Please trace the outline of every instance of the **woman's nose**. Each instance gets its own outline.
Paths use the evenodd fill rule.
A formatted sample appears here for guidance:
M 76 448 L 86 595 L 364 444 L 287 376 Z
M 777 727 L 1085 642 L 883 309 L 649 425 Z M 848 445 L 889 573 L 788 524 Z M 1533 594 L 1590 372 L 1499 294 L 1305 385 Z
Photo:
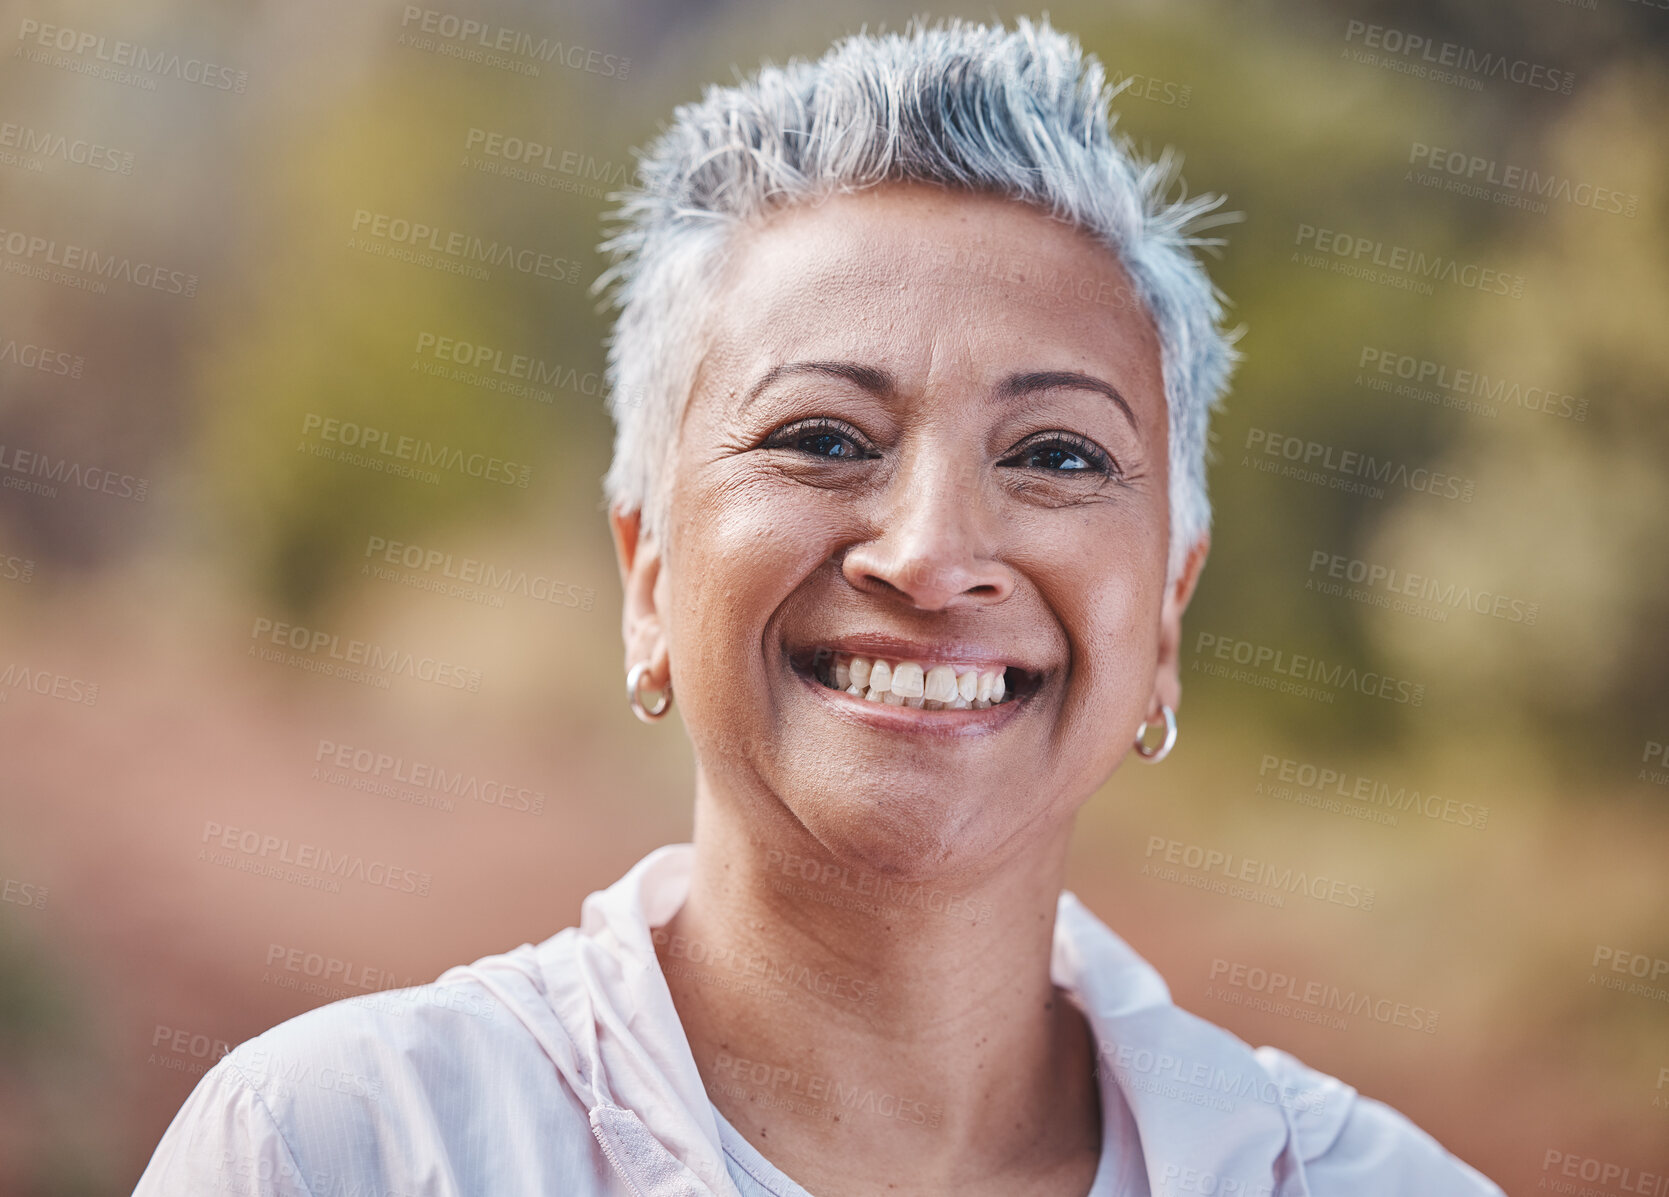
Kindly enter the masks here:
M 1014 588 L 1013 571 L 994 555 L 997 547 L 996 520 L 975 472 L 924 465 L 898 471 L 884 495 L 876 497 L 881 511 L 871 538 L 848 549 L 841 566 L 848 583 L 869 594 L 898 596 L 923 610 L 989 605 L 1006 599 Z

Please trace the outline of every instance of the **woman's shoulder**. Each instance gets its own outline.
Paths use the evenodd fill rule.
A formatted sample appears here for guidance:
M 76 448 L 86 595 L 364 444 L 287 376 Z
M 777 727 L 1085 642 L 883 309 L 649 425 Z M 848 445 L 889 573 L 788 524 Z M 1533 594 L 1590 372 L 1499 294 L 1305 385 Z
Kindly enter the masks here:
M 495 1066 L 525 1050 L 538 1051 L 537 1044 L 504 1002 L 477 979 L 451 975 L 423 985 L 358 995 L 308 1010 L 238 1045 L 221 1061 L 264 1097 L 269 1105 L 317 1091 L 376 1103 L 389 1085 L 420 1080 L 430 1073 L 443 1072 L 456 1081 L 490 1062 Z
M 1289 1113 L 1296 1147 L 1304 1166 L 1309 1192 L 1316 1197 L 1366 1197 L 1373 1194 L 1423 1193 L 1441 1197 L 1504 1197 L 1503 1191 L 1485 1176 L 1445 1149 L 1437 1140 L 1391 1106 L 1360 1094 L 1354 1088 L 1275 1047 L 1261 1046 L 1253 1053 L 1279 1092 Z
M 1163 1184 L 1187 1188 L 1204 1177 L 1235 1177 L 1249 1194 L 1260 1191 L 1249 1178 L 1260 1171 L 1251 1161 L 1285 1155 L 1305 1172 L 1311 1197 L 1397 1197 L 1408 1192 L 1438 1197 L 1502 1197 L 1501 1190 L 1397 1111 L 1273 1046 L 1254 1048 L 1231 1031 L 1176 1004 L 1158 971 L 1069 892 L 1062 892 L 1053 973 L 1077 998 L 1097 1036 L 1099 1057 L 1135 1125 L 1151 1174 Z
M 543 1004 L 519 954 L 538 950 L 528 947 L 449 971 L 428 984 L 352 997 L 306 1011 L 236 1046 L 204 1075 L 164 1134 L 135 1195 L 189 1192 L 239 1192 L 274 1197 L 303 1197 L 342 1192 L 416 1192 L 436 1164 L 473 1181 L 463 1191 L 518 1191 L 519 1185 L 493 1186 L 496 1161 L 512 1157 L 518 1147 L 541 1144 L 548 1160 L 552 1142 L 590 1143 L 586 1109 L 567 1088 L 551 1060 L 553 1030 L 529 1012 Z M 589 1162 L 576 1155 L 574 1167 L 589 1171 Z
M 1271 1146 L 1283 1138 L 1303 1171 L 1308 1197 L 1398 1197 L 1415 1192 L 1425 1197 L 1505 1197 L 1501 1189 L 1393 1107 L 1359 1093 L 1353 1086 L 1273 1046 L 1252 1047 L 1228 1030 L 1172 1005 L 1154 1029 L 1171 1050 L 1173 1062 L 1160 1076 L 1190 1082 L 1159 1089 L 1172 1100 L 1159 1104 L 1145 1097 L 1150 1114 L 1156 1104 L 1193 1111 L 1171 1127 L 1163 1117 L 1151 1128 L 1162 1133 L 1161 1159 L 1175 1160 L 1185 1156 L 1170 1135 L 1180 1130 L 1186 1143 L 1212 1126 L 1206 1137 L 1224 1149 L 1226 1159 L 1272 1133 Z

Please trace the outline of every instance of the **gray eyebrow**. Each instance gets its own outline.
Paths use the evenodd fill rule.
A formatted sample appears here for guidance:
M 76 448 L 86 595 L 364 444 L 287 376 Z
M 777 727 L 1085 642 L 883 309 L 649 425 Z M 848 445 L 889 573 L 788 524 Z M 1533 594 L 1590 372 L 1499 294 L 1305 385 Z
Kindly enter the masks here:
M 892 375 L 883 369 L 846 361 L 798 361 L 772 366 L 750 387 L 744 400 L 744 406 L 750 404 L 768 387 L 783 378 L 806 374 L 817 374 L 843 379 L 879 397 L 891 395 L 896 389 L 896 382 Z M 1140 426 L 1131 407 L 1116 387 L 1092 375 L 1076 371 L 1051 370 L 1018 373 L 1005 378 L 997 389 L 998 397 L 1011 399 L 1050 389 L 1069 388 L 1088 390 L 1104 395 L 1117 405 L 1135 430 L 1140 431 Z
M 998 393 L 1005 398 L 1015 398 L 1038 391 L 1060 388 L 1070 388 L 1090 390 L 1110 398 L 1124 414 L 1134 430 L 1140 432 L 1140 427 L 1132 409 L 1117 388 L 1094 376 L 1075 371 L 1038 371 L 1012 375 L 999 384 Z
M 819 374 L 844 379 L 880 397 L 888 396 L 895 391 L 895 381 L 892 375 L 881 369 L 845 361 L 798 361 L 771 366 L 749 389 L 744 401 L 744 407 L 752 402 L 768 387 L 783 378 L 804 374 Z

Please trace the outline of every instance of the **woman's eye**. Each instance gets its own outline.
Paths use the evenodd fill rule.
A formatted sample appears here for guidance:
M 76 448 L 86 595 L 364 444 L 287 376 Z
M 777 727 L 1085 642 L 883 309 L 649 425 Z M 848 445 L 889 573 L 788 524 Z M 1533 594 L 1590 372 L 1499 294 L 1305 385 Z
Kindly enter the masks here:
M 1029 467 L 1053 470 L 1086 470 L 1091 468 L 1090 464 L 1076 453 L 1062 446 L 1052 445 L 1031 450 L 1027 455 Z
M 1080 472 L 1111 473 L 1109 457 L 1088 443 L 1056 437 L 1029 443 L 999 464 L 1058 473 Z
M 849 439 L 836 433 L 822 432 L 799 437 L 794 446 L 802 451 L 819 456 L 835 458 L 850 458 L 858 455 L 855 447 Z
M 825 423 L 794 425 L 778 431 L 763 444 L 765 448 L 785 448 L 827 459 L 848 460 L 870 456 L 865 447 L 851 431 Z

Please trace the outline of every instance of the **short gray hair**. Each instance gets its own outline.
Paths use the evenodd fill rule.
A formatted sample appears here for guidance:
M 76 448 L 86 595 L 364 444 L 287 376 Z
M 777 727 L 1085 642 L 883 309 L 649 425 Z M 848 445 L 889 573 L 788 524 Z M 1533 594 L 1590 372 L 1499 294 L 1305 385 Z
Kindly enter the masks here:
M 1205 470 L 1208 416 L 1228 387 L 1238 334 L 1221 328 L 1225 300 L 1192 250 L 1222 244 L 1199 234 L 1238 216 L 1219 212 L 1222 196 L 1188 196 L 1178 185 L 1180 160 L 1168 149 L 1152 162 L 1141 159 L 1107 113 L 1112 96 L 1102 66 L 1069 35 L 1019 17 L 1013 30 L 954 19 L 931 27 L 915 21 L 901 34 L 849 36 L 812 63 L 798 58 L 730 87 L 709 86 L 700 101 L 678 106 L 674 120 L 639 158 L 636 185 L 622 194 L 604 250 L 613 260 L 594 287 L 620 310 L 608 343 L 609 407 L 616 429 L 613 461 L 603 483 L 611 506 L 640 511 L 646 528 L 664 532 L 669 509 L 668 479 L 676 430 L 696 379 L 704 311 L 711 310 L 727 237 L 741 222 L 777 208 L 888 182 L 919 182 L 1013 198 L 1085 231 L 1117 254 L 1157 326 L 1168 411 L 1172 577 L 1211 522 Z

